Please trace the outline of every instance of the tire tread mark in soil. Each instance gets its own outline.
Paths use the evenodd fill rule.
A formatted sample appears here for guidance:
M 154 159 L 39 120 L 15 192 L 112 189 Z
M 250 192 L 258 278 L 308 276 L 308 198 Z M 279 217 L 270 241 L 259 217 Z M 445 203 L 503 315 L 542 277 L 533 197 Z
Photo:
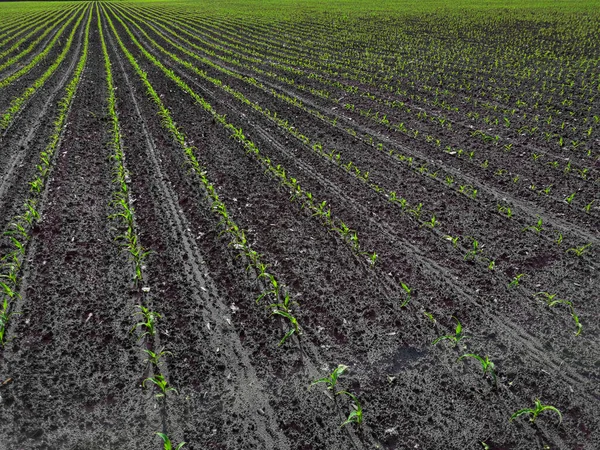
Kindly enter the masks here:
M 538 339 L 517 325 L 509 322 L 505 319 L 502 321 L 488 313 L 493 323 L 500 329 L 515 337 L 523 346 L 529 350 L 535 359 L 548 365 L 556 372 L 557 376 L 564 377 L 572 384 L 586 384 L 584 379 L 571 370 L 561 369 L 561 362 L 550 360 Z M 316 172 L 314 168 L 308 166 L 296 157 L 297 164 L 304 169 L 307 175 L 314 178 L 325 185 L 336 194 L 337 199 L 343 200 L 349 204 L 351 209 L 354 209 L 359 217 L 369 217 L 371 228 L 378 228 L 382 236 L 387 236 L 387 240 L 392 245 L 399 248 L 398 240 L 394 235 L 392 229 L 369 215 L 369 211 L 361 204 L 347 195 L 344 190 L 330 182 L 323 175 Z M 408 248 L 411 254 L 423 262 L 426 269 L 434 274 L 442 274 L 442 278 L 452 290 L 459 293 L 461 298 L 468 300 L 474 306 L 481 306 L 481 302 L 477 301 L 472 293 L 468 293 L 458 285 L 449 281 L 451 277 L 445 268 L 435 261 L 425 255 L 422 251 L 409 242 L 401 238 L 402 244 Z M 169 62 L 164 63 L 189 82 L 196 86 L 215 101 L 227 105 L 233 112 L 236 108 L 207 88 L 201 85 L 188 74 Z M 283 154 L 292 157 L 290 153 L 283 144 L 279 143 L 269 131 L 255 123 L 251 125 L 262 138 L 269 142 Z M 151 48 L 147 50 L 156 57 L 156 50 Z M 391 280 L 387 285 L 392 286 Z
M 163 200 L 161 207 L 173 227 L 171 231 L 182 244 L 187 257 L 186 261 L 192 273 L 186 271 L 189 285 L 193 286 L 194 297 L 189 300 L 203 306 L 204 323 L 222 323 L 224 318 L 229 312 L 214 283 L 206 271 L 202 269 L 205 265 L 193 238 L 190 234 L 190 226 L 185 216 L 178 207 L 177 195 L 169 185 L 168 177 L 162 172 L 156 149 L 142 115 L 130 81 L 120 57 L 118 62 L 130 92 L 130 98 L 145 137 L 145 147 L 154 170 L 158 189 Z M 239 379 L 238 383 L 244 387 L 237 391 L 236 400 L 239 396 L 238 409 L 247 409 L 247 404 L 265 411 L 264 417 L 247 411 L 248 416 L 252 417 L 259 433 L 264 440 L 262 444 L 267 449 L 289 448 L 289 444 L 276 425 L 274 412 L 263 394 L 264 388 L 258 379 L 247 354 L 243 349 L 238 337 L 233 333 L 227 333 L 227 337 L 223 336 L 222 327 L 216 326 L 212 335 L 211 348 L 220 348 L 227 355 L 228 363 L 235 367 L 241 364 L 242 376 L 238 372 Z M 114 45 L 111 34 L 110 41 L 114 51 Z

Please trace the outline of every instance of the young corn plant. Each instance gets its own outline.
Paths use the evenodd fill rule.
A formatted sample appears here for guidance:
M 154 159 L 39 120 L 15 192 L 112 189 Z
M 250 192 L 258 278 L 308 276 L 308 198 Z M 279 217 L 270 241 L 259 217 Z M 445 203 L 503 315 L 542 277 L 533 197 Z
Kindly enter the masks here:
M 475 260 L 477 254 L 481 252 L 481 249 L 478 241 L 473 238 L 472 239 L 472 248 L 465 254 L 464 259 L 466 261 Z
M 429 222 L 422 222 L 424 223 L 420 226 L 426 226 L 432 228 L 432 229 L 436 227 L 435 226 L 439 225 L 439 221 L 437 220 L 435 215 L 433 215 Z
M 143 350 L 148 356 L 148 357 L 145 361 L 157 367 L 161 364 L 161 363 L 160 359 L 165 356 L 170 355 L 168 356 L 173 356 L 171 352 L 170 351 L 166 351 L 162 348 L 156 352 L 147 349 L 143 349 Z
M 326 377 L 316 380 L 311 383 L 311 387 L 319 383 L 327 383 L 327 389 L 333 391 L 335 395 L 335 389 L 338 379 L 341 375 L 349 367 L 345 365 L 341 364 L 335 369 L 334 369 L 332 373 Z
M 515 275 L 515 276 L 508 285 L 508 288 L 513 288 L 519 286 L 520 280 L 527 274 L 522 273 Z
M 547 410 L 552 411 L 558 414 L 559 418 L 559 425 L 562 421 L 562 415 L 560 411 L 556 407 L 549 405 L 543 405 L 539 399 L 536 398 L 534 408 L 527 408 L 521 409 L 517 411 L 511 416 L 509 420 L 511 421 L 520 416 L 526 414 L 531 415 L 530 420 L 531 423 L 535 423 L 535 421 L 540 413 Z
M 17 312 L 8 312 L 9 304 L 6 298 L 3 303 L 3 307 L 0 313 L 0 345 L 4 346 L 8 342 L 6 339 L 6 328 L 8 324 L 10 317 L 21 313 Z
M 175 388 L 168 386 L 168 382 L 162 374 L 158 374 L 153 377 L 146 378 L 142 383 L 142 387 L 146 388 L 146 382 L 150 382 L 154 384 L 159 388 L 159 393 L 155 395 L 157 398 L 166 397 L 167 393 L 172 391 L 176 393 L 178 392 Z
M 354 394 L 347 391 L 341 391 L 336 394 L 341 395 L 347 395 L 352 399 L 353 403 L 353 411 L 351 411 L 347 419 L 342 423 L 340 427 L 344 426 L 351 423 L 355 423 L 358 425 L 362 424 L 363 420 L 363 414 L 362 407 L 358 399 Z
M 569 308 L 570 314 L 574 321 L 576 326 L 576 330 L 575 335 L 578 336 L 581 332 L 583 327 L 578 316 L 575 312 L 572 302 L 562 299 L 554 299 L 558 294 L 551 294 L 547 292 L 539 292 L 533 295 L 536 296 L 544 296 L 546 303 L 549 307 L 553 307 L 559 305 L 563 305 Z
M 411 294 L 412 290 L 409 286 L 402 282 L 400 282 L 402 288 L 405 292 L 406 293 L 406 297 L 400 307 L 405 307 L 409 302 L 411 298 Z
M 587 251 L 590 246 L 591 248 L 592 243 L 590 241 L 590 243 L 583 245 L 579 247 L 570 248 L 565 252 L 568 253 L 572 253 L 577 256 L 580 257 Z
M 536 232 L 539 233 L 544 230 L 543 229 L 542 225 L 543 223 L 543 219 L 539 216 L 538 215 L 538 220 L 536 224 L 534 225 L 528 226 L 523 229 L 523 231 L 526 231 L 531 230 Z
M 456 345 L 463 339 L 470 338 L 467 336 L 463 335 L 462 330 L 462 325 L 458 319 L 454 316 L 451 317 L 456 321 L 457 325 L 456 326 L 454 335 L 444 335 L 437 338 L 432 342 L 432 345 L 436 345 L 439 342 L 446 339 L 452 341 L 454 347 Z
M 155 312 L 151 311 L 146 307 L 142 305 L 135 305 L 141 310 L 134 314 L 134 317 L 141 314 L 143 321 L 138 323 L 131 329 L 130 333 L 141 327 L 141 328 L 146 330 L 138 337 L 138 340 L 142 339 L 145 336 L 154 336 L 156 333 L 156 324 L 161 315 Z
M 445 239 L 451 242 L 453 247 L 457 249 L 459 238 L 460 240 L 460 236 L 452 237 L 454 236 L 449 235 L 445 235 L 444 238 Z
M 272 315 L 280 316 L 286 319 L 290 322 L 291 327 L 288 331 L 283 337 L 279 343 L 278 347 L 281 347 L 285 342 L 290 337 L 295 333 L 297 337 L 300 333 L 300 328 L 298 325 L 298 320 L 288 311 L 283 310 L 278 308 L 273 310 Z
M 173 445 L 170 439 L 167 435 L 163 433 L 157 432 L 156 434 L 163 440 L 164 446 L 164 450 L 180 450 L 186 443 L 187 442 L 182 442 L 175 447 L 173 447 Z
M 465 354 L 459 357 L 456 361 L 460 361 L 465 358 L 470 357 L 475 359 L 479 361 L 481 365 L 483 370 L 484 376 L 489 373 L 492 377 L 495 386 L 497 386 L 497 382 L 494 363 L 490 361 L 488 356 L 485 356 L 485 359 L 478 355 L 470 353 L 471 354 Z
M 565 199 L 566 203 L 570 205 L 574 199 L 576 194 L 576 192 L 573 192 L 573 193 L 566 197 Z

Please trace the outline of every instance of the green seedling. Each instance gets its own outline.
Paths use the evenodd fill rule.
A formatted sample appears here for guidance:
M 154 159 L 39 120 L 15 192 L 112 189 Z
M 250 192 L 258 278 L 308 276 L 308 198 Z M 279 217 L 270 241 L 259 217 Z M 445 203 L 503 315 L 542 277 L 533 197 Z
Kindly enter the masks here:
M 535 297 L 539 296 L 543 296 L 546 298 L 546 302 L 548 303 L 552 301 L 558 295 L 556 294 L 551 294 L 547 292 L 539 292 L 532 295 Z
M 7 342 L 5 339 L 6 328 L 8 324 L 10 318 L 14 315 L 20 314 L 19 312 L 15 312 L 11 313 L 8 312 L 8 299 L 5 298 L 2 311 L 0 311 L 0 345 L 4 346 Z
M 513 214 L 513 213 L 510 207 L 506 207 L 501 205 L 497 205 L 498 211 L 499 213 L 504 214 L 509 218 L 511 218 Z
M 178 393 L 176 389 L 168 386 L 168 382 L 162 374 L 158 374 L 153 377 L 149 377 L 142 382 L 142 387 L 146 388 L 146 382 L 150 381 L 158 387 L 160 391 L 156 396 L 158 398 L 162 397 L 166 397 L 166 394 L 171 391 Z
M 294 334 L 299 335 L 300 331 L 298 323 L 296 318 L 288 311 L 278 309 L 274 309 L 271 315 L 278 315 L 287 319 L 291 323 L 292 327 L 284 336 L 281 340 L 278 345 L 279 346 L 283 345 L 287 339 L 291 337 Z
M 542 218 L 539 216 L 538 215 L 538 220 L 536 225 L 528 226 L 523 229 L 523 231 L 531 230 L 536 232 L 539 233 L 543 230 L 542 226 L 543 222 Z
M 511 421 L 520 416 L 526 414 L 531 415 L 530 420 L 531 423 L 534 423 L 540 413 L 546 410 L 552 411 L 556 412 L 559 416 L 559 425 L 562 421 L 562 415 L 560 411 L 556 407 L 549 405 L 543 405 L 539 399 L 535 399 L 535 408 L 529 408 L 521 409 L 516 412 L 510 417 L 510 421 Z
M 435 215 L 433 215 L 429 222 L 425 222 L 420 226 L 426 226 L 432 228 L 432 229 L 436 227 L 435 226 L 439 224 L 439 222 L 436 218 Z
M 321 383 L 327 383 L 327 389 L 332 390 L 335 394 L 335 388 L 338 379 L 341 375 L 349 367 L 345 365 L 340 364 L 329 376 L 316 380 L 311 383 L 311 387 L 316 384 Z
M 421 211 L 423 204 L 421 203 L 419 203 L 416 207 L 410 210 L 409 209 L 409 213 L 413 215 L 414 217 L 418 219 L 420 217 Z
M 573 193 L 566 197 L 565 200 L 569 205 L 571 204 L 576 194 L 576 192 L 573 192 Z
M 145 331 L 139 336 L 138 340 L 142 339 L 146 335 L 150 336 L 154 336 L 156 333 L 156 324 L 161 315 L 155 312 L 151 311 L 146 307 L 142 305 L 135 305 L 141 310 L 134 314 L 134 317 L 138 315 L 142 316 L 144 321 L 138 323 L 131 329 L 130 333 L 140 327 L 144 327 Z
M 558 245 L 560 245 L 563 241 L 563 234 L 561 232 L 555 231 L 555 234 L 556 232 L 558 236 L 557 238 L 554 242 Z
M 519 286 L 520 280 L 527 274 L 522 273 L 521 274 L 517 274 L 510 283 L 509 282 L 508 288 L 511 288 Z
M 488 270 L 495 270 L 495 268 L 496 264 L 494 260 L 490 260 L 488 264 Z
M 371 254 L 368 253 L 368 252 L 365 254 L 369 255 L 369 263 L 371 267 L 375 266 L 376 262 L 378 258 L 378 256 L 375 251 Z
M 164 348 L 163 348 L 156 352 L 147 349 L 143 349 L 144 352 L 148 354 L 148 358 L 144 362 L 148 362 L 153 365 L 158 367 L 160 364 L 160 358 L 167 355 L 173 356 L 171 352 L 169 351 L 164 351 Z
M 569 248 L 571 249 L 566 250 L 566 254 L 571 252 L 575 254 L 575 255 L 579 257 L 583 255 L 592 244 L 591 242 L 589 243 L 579 247 Z
M 453 237 L 449 235 L 445 235 L 444 238 L 449 241 L 453 243 L 452 244 L 454 248 L 457 248 L 458 243 L 460 236 Z
M 170 439 L 167 435 L 163 433 L 157 432 L 156 434 L 160 437 L 161 437 L 164 443 L 164 450 L 180 450 L 186 443 L 187 442 L 183 442 L 174 447 Z
M 437 322 L 435 318 L 432 313 L 426 312 L 428 311 L 423 311 L 423 313 L 431 322 L 435 324 Z
M 409 302 L 411 298 L 411 295 L 412 289 L 404 283 L 402 282 L 400 282 L 402 288 L 406 293 L 407 294 L 406 298 L 402 304 L 399 306 L 402 307 L 406 306 Z
M 589 214 L 592 206 L 595 201 L 596 200 L 592 200 L 591 202 L 587 204 L 584 208 L 584 211 Z
M 497 381 L 495 371 L 494 372 L 495 367 L 493 362 L 489 360 L 488 356 L 485 357 L 485 359 L 475 354 L 466 354 L 461 356 L 456 360 L 459 361 L 465 358 L 469 357 L 477 359 L 481 364 L 483 370 L 484 376 L 488 373 L 492 376 L 495 385 L 497 385 Z
M 436 345 L 440 341 L 447 339 L 453 342 L 453 347 L 457 344 L 463 339 L 467 338 L 469 337 L 462 334 L 462 326 L 459 320 L 455 316 L 451 316 L 457 323 L 455 330 L 455 335 L 447 335 L 441 336 L 436 339 L 432 342 L 432 345 Z
M 265 273 L 265 277 L 269 279 L 271 287 L 262 292 L 256 300 L 257 305 L 265 296 L 269 295 L 273 295 L 276 300 L 279 299 L 280 294 L 281 286 L 275 277 L 269 273 Z
M 357 397 L 353 394 L 349 392 L 345 391 L 341 391 L 336 394 L 347 395 L 352 399 L 354 409 L 349 415 L 345 422 L 342 423 L 340 427 L 342 427 L 350 423 L 355 423 L 359 425 L 363 422 L 362 408 Z
M 473 260 L 475 259 L 477 254 L 481 251 L 480 248 L 479 243 L 477 240 L 473 239 L 472 245 L 472 249 L 467 252 L 464 257 L 464 260 L 469 261 L 469 260 Z

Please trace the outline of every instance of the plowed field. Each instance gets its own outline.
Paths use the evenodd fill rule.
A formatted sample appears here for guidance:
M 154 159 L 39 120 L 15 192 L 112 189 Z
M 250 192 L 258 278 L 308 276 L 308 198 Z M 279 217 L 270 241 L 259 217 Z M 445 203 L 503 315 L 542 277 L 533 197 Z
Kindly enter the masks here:
M 507 4 L 372 2 L 353 0 L 342 3 L 274 1 L 198 2 L 48 2 L 0 3 L 0 450 L 82 449 L 176 449 L 268 449 L 600 449 L 600 43 L 598 2 Z

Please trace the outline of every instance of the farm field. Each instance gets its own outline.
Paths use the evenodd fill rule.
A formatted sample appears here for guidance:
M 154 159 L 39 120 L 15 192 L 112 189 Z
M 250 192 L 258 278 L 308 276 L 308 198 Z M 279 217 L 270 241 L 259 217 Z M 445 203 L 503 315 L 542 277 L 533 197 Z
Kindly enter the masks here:
M 343 2 L 276 0 L 272 1 L 0 2 L 0 450 L 105 449 L 187 449 L 569 449 L 600 449 L 600 3 L 596 1 L 421 2 L 348 0 Z

